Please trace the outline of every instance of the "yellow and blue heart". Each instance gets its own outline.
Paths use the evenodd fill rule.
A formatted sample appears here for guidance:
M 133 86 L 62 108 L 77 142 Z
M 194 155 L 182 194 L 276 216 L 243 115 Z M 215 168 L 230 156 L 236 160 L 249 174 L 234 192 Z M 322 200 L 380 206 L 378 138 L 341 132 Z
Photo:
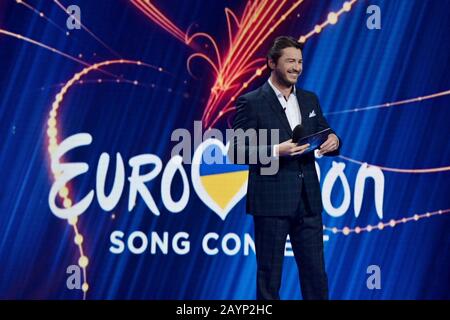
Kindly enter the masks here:
M 245 196 L 247 187 L 248 175 L 248 166 L 232 164 L 226 155 L 228 148 L 228 143 L 225 147 L 222 142 L 216 139 L 207 139 L 196 150 L 194 154 L 191 172 L 192 183 L 197 194 L 204 203 L 224 220 L 231 209 Z M 210 161 L 206 161 L 205 155 L 208 155 Z

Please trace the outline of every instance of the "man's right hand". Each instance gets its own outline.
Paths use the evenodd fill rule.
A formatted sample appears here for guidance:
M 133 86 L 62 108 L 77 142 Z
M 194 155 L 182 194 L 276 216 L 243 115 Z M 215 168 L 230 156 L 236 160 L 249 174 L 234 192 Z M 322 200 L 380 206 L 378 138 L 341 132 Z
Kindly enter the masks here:
M 306 144 L 298 146 L 297 144 L 292 142 L 292 139 L 288 139 L 290 140 L 285 141 L 280 144 L 275 148 L 277 152 L 276 152 L 278 157 L 289 156 L 294 156 L 302 154 L 310 145 L 311 144 Z

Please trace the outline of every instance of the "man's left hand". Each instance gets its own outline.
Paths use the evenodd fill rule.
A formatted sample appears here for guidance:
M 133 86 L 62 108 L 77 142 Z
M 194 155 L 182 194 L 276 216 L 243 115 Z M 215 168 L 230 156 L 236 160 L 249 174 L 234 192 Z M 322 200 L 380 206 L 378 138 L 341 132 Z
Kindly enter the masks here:
M 337 150 L 339 146 L 339 141 L 338 137 L 334 134 L 330 134 L 329 133 L 328 138 L 320 147 L 318 154 L 321 155 Z

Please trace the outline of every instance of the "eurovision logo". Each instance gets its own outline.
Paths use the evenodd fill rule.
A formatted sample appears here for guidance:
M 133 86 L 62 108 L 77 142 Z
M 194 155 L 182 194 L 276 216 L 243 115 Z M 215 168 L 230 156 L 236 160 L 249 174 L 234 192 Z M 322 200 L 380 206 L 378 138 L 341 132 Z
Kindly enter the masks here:
M 52 212 L 59 218 L 68 219 L 76 217 L 82 214 L 88 209 L 95 197 L 103 211 L 113 211 L 122 196 L 125 186 L 125 180 L 129 181 L 129 188 L 128 211 L 132 211 L 140 197 L 154 215 L 160 216 L 160 210 L 146 184 L 154 180 L 161 174 L 161 200 L 167 210 L 174 213 L 183 211 L 188 204 L 190 195 L 190 186 L 185 168 L 183 164 L 183 157 L 179 155 L 173 155 L 165 166 L 157 155 L 148 153 L 137 155 L 128 160 L 128 164 L 131 168 L 131 175 L 126 179 L 124 161 L 120 153 L 116 153 L 116 167 L 112 189 L 108 195 L 105 192 L 106 177 L 110 161 L 109 153 L 102 153 L 97 164 L 96 183 L 95 191 L 91 190 L 77 202 L 67 207 L 59 207 L 56 200 L 62 189 L 68 185 L 71 180 L 86 173 L 90 170 L 88 163 L 80 162 L 74 163 L 61 161 L 62 157 L 68 152 L 76 148 L 85 147 L 91 144 L 93 139 L 89 133 L 80 133 L 68 137 L 59 144 L 52 160 L 52 170 L 58 173 L 49 193 L 49 205 Z M 191 181 L 196 193 L 203 203 L 215 213 L 220 219 L 225 220 L 230 212 L 246 194 L 248 175 L 248 166 L 232 164 L 226 155 L 230 144 L 224 145 L 222 141 L 218 139 L 209 138 L 200 143 L 193 154 L 191 165 Z M 321 178 L 321 169 L 316 161 L 316 169 L 319 179 L 322 183 L 322 200 L 325 212 L 332 217 L 339 217 L 348 212 L 352 202 L 352 189 L 345 173 L 345 163 L 333 161 L 331 167 L 325 175 Z M 371 179 L 374 183 L 374 200 L 376 213 L 379 219 L 383 219 L 384 175 L 380 169 L 363 164 L 358 170 L 353 190 L 353 207 L 356 219 L 360 215 L 366 184 L 366 180 Z M 182 195 L 178 200 L 174 200 L 170 192 L 173 179 L 178 172 L 182 178 Z M 332 202 L 332 191 L 337 186 L 343 189 L 343 198 L 338 205 Z M 142 173 L 143 166 L 151 165 L 152 169 L 148 172 Z

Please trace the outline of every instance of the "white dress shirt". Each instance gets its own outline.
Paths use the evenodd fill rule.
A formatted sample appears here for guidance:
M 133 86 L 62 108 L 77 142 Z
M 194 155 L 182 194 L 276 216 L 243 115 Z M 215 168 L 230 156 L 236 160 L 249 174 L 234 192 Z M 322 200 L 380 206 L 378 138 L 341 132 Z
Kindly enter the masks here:
M 268 82 L 269 84 L 274 91 L 279 101 L 285 112 L 290 126 L 292 130 L 298 125 L 301 124 L 301 114 L 299 105 L 296 94 L 296 88 L 294 84 L 293 89 L 289 96 L 287 101 L 281 91 L 276 88 L 273 84 L 269 77 Z M 278 157 L 278 145 L 274 145 L 272 149 L 272 156 Z
M 279 101 L 285 112 L 291 128 L 293 130 L 297 125 L 301 124 L 301 116 L 300 109 L 296 94 L 296 89 L 295 84 L 287 100 L 281 92 L 281 91 L 276 88 L 273 84 L 269 77 L 268 82 L 269 84 L 274 91 Z

